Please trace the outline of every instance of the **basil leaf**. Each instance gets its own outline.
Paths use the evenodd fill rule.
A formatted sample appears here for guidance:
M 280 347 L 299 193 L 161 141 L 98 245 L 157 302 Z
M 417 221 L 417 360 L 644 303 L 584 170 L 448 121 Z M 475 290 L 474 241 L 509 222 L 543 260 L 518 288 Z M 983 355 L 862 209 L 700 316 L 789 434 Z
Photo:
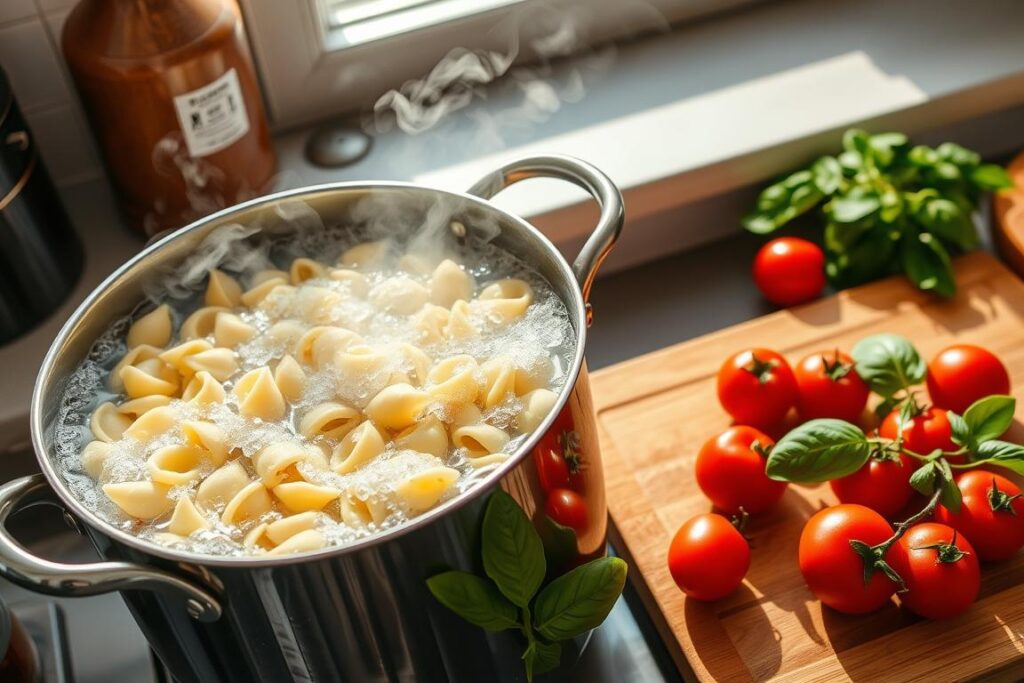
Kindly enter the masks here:
M 947 142 L 939 145 L 936 149 L 936 153 L 939 158 L 949 162 L 958 166 L 975 166 L 980 163 L 980 157 L 977 153 L 967 149 L 955 143 Z
M 991 440 L 979 444 L 977 454 L 986 463 L 1000 466 L 1019 474 L 1024 475 L 1024 446 L 997 440 Z
M 828 210 L 833 220 L 839 223 L 852 223 L 862 220 L 877 211 L 881 205 L 879 198 L 874 195 L 866 194 L 858 196 L 847 195 L 833 198 L 828 205 Z
M 951 426 L 951 440 L 955 443 L 962 446 L 969 446 L 971 443 L 971 430 L 964 418 L 957 414 L 951 411 L 947 411 L 947 417 Z
M 930 496 L 934 491 L 935 481 L 937 473 L 934 462 L 928 462 L 923 465 L 913 472 L 910 477 L 909 482 L 913 489 L 926 496 Z
M 900 391 L 920 383 L 924 380 L 927 368 L 925 363 L 911 343 L 905 338 L 891 334 L 880 334 L 865 338 L 856 344 L 851 353 L 854 359 L 856 372 L 869 386 L 874 392 L 884 397 L 890 397 Z
M 1007 171 L 1003 167 L 993 164 L 983 164 L 974 169 L 970 175 L 971 182 L 981 190 L 994 191 L 1013 187 L 1014 183 Z
M 940 158 L 937 152 L 929 147 L 923 145 L 919 145 L 912 148 L 908 153 L 907 158 L 910 163 L 922 167 L 929 167 L 939 162 Z
M 623 590 L 627 573 L 627 565 L 621 558 L 607 557 L 594 560 L 572 570 L 553 581 L 540 592 L 534 604 L 534 625 L 538 633 L 549 641 L 565 640 L 582 634 L 600 625 L 605 619 Z
M 826 156 L 817 160 L 812 167 L 814 185 L 822 195 L 830 195 L 834 193 L 838 190 L 843 178 L 842 168 L 837 160 L 834 157 Z
M 519 627 L 516 607 L 502 596 L 492 583 L 482 578 L 469 573 L 458 571 L 449 571 L 428 578 L 426 582 L 429 590 L 440 603 L 467 621 L 486 630 L 498 631 Z
M 945 507 L 955 514 L 959 512 L 962 501 L 962 494 L 955 482 L 949 462 L 941 458 L 933 462 L 941 473 L 941 477 L 936 476 L 936 483 L 940 488 L 939 502 Z
M 969 214 L 953 201 L 943 198 L 936 198 L 926 201 L 915 215 L 916 220 L 931 233 L 956 245 L 962 249 L 967 250 L 976 248 L 979 243 L 977 230 Z
M 826 271 L 830 284 L 837 289 L 854 286 L 877 278 L 887 273 L 891 257 L 895 249 L 895 243 L 889 235 L 889 230 L 883 225 L 877 225 L 869 228 L 868 232 L 853 239 L 852 246 L 837 249 L 826 242 L 828 249 L 826 267 Z M 861 229 L 861 224 L 843 224 L 830 223 L 834 237 L 851 229 L 856 230 Z
M 959 445 L 974 446 L 983 442 L 999 438 L 1008 430 L 1013 421 L 1015 408 L 1015 398 L 1008 396 L 994 395 L 980 399 L 971 405 L 965 412 L 962 419 L 967 428 L 968 444 L 954 439 Z
M 870 147 L 869 135 L 861 129 L 849 129 L 844 132 L 842 143 L 845 151 L 852 152 L 856 152 L 866 157 Z
M 774 480 L 808 483 L 826 481 L 850 474 L 860 469 L 870 456 L 871 446 L 862 430 L 856 426 L 845 421 L 833 419 L 814 419 L 790 431 L 774 446 L 767 460 L 766 474 Z
M 524 654 L 524 660 L 526 665 L 528 681 L 532 681 L 532 676 L 545 673 L 556 669 L 560 664 L 562 647 L 560 643 L 547 644 L 537 641 Z
M 482 526 L 482 558 L 485 571 L 497 586 L 501 593 L 519 607 L 525 607 L 541 585 L 546 571 L 546 562 L 540 537 L 529 519 L 513 498 L 498 488 L 492 495 L 485 513 Z
M 887 167 L 891 165 L 896 155 L 897 148 L 901 147 L 907 143 L 907 138 L 904 134 L 898 133 L 882 133 L 870 137 L 868 142 L 874 157 L 879 166 Z
M 749 231 L 756 234 L 768 234 L 780 227 L 771 216 L 763 213 L 752 213 L 745 217 L 742 222 L 744 227 Z
M 900 259 L 903 268 L 909 278 L 922 290 L 934 292 L 944 297 L 950 297 L 955 294 L 956 286 L 949 254 L 936 237 L 927 232 L 915 235 L 908 233 L 901 242 Z

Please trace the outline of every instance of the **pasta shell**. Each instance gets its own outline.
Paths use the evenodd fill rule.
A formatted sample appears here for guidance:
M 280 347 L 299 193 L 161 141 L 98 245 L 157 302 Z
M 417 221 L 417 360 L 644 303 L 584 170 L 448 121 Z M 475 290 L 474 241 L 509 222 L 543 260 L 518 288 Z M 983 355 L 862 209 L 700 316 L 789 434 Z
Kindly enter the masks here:
M 411 372 L 411 378 L 417 385 L 421 386 L 426 383 L 430 368 L 432 364 L 432 359 L 421 349 L 411 344 L 403 343 L 398 347 L 405 361 L 403 365 L 405 369 Z
M 355 345 L 362 344 L 363 340 L 358 334 L 344 328 L 325 326 L 319 326 L 309 329 L 295 344 L 293 355 L 299 362 L 319 368 L 333 361 L 335 354 Z
M 241 415 L 248 417 L 257 417 L 268 421 L 279 420 L 285 415 L 286 409 L 285 400 L 268 367 L 262 367 L 251 371 L 242 376 L 236 384 L 233 391 L 239 400 L 239 411 Z
M 287 354 L 280 359 L 274 373 L 274 379 L 283 396 L 292 403 L 299 401 L 303 393 L 307 377 L 301 367 L 292 356 Z
M 153 408 L 136 419 L 129 428 L 125 430 L 124 435 L 143 443 L 147 443 L 168 431 L 176 425 L 178 418 L 176 411 L 170 406 Z
M 492 408 L 504 402 L 509 395 L 514 393 L 515 386 L 516 372 L 509 358 L 502 356 L 491 359 L 484 363 L 482 367 L 485 377 L 485 387 L 483 401 L 485 409 Z
M 283 481 L 286 469 L 306 459 L 306 451 L 300 443 L 296 442 L 283 441 L 266 446 L 255 454 L 252 459 L 254 468 L 264 485 L 268 488 L 273 488 Z
M 475 285 L 473 276 L 449 259 L 445 259 L 434 270 L 431 276 L 430 289 L 430 301 L 434 304 L 445 307 L 450 307 L 458 300 L 470 301 Z
M 423 307 L 428 301 L 430 294 L 428 289 L 409 277 L 397 276 L 384 280 L 371 288 L 367 299 L 379 309 L 395 315 L 411 315 Z
M 285 517 L 270 524 L 266 529 L 266 536 L 274 545 L 282 543 L 298 533 L 314 528 L 318 521 L 320 514 L 314 511 L 310 511 Z
M 130 327 L 126 337 L 126 343 L 129 348 L 133 348 L 143 344 L 155 347 L 164 347 L 170 340 L 172 333 L 172 324 L 170 308 L 167 304 L 162 304 L 152 311 L 137 319 Z
M 474 358 L 468 355 L 457 355 L 442 360 L 431 369 L 428 375 L 428 386 L 427 393 L 434 399 L 456 404 L 469 403 L 475 402 L 480 390 L 480 385 L 477 379 L 478 366 Z
M 152 409 L 169 405 L 172 399 L 171 397 L 162 395 L 150 395 L 127 401 L 117 407 L 118 412 L 129 417 L 133 420 L 138 418 Z
M 458 427 L 477 424 L 481 422 L 482 418 L 482 414 L 479 408 L 473 404 L 465 404 L 454 408 L 450 414 L 448 420 L 453 427 Z
M 552 381 L 555 369 L 551 358 L 546 355 L 538 355 L 530 361 L 526 367 L 517 367 L 515 374 L 515 384 L 514 391 L 517 395 L 522 396 L 537 389 L 548 388 Z
M 298 513 L 321 510 L 328 504 L 340 496 L 341 491 L 330 487 L 318 485 L 303 481 L 278 484 L 272 491 L 290 513 Z
M 207 458 L 216 466 L 221 466 L 227 457 L 228 449 L 225 435 L 222 429 L 215 424 L 209 422 L 195 421 L 186 421 L 181 423 L 181 430 L 186 441 L 189 445 L 203 449 Z
M 183 375 L 190 376 L 194 372 L 183 362 L 188 357 L 214 348 L 208 341 L 201 339 L 193 339 L 179 344 L 163 352 L 159 356 L 160 360 L 174 367 Z
M 497 322 L 506 323 L 522 317 L 533 300 L 533 292 L 529 285 L 524 281 L 517 279 L 504 279 L 493 283 L 484 288 L 477 299 L 483 304 L 488 316 Z
M 327 324 L 331 323 L 344 299 L 344 294 L 331 288 L 305 285 L 296 294 L 289 313 L 296 314 L 303 319 L 314 324 Z
M 389 515 L 389 510 L 383 500 L 365 500 L 351 494 L 341 497 L 339 506 L 341 517 L 345 524 L 354 528 L 360 528 L 372 524 L 381 524 Z
M 221 466 L 199 484 L 195 498 L 195 503 L 203 509 L 212 510 L 227 503 L 250 482 L 249 476 L 238 461 L 231 461 Z
M 205 306 L 197 310 L 188 316 L 182 324 L 179 334 L 182 339 L 192 339 L 208 337 L 213 334 L 217 315 L 223 312 L 228 312 L 227 308 L 219 306 Z
M 333 451 L 330 463 L 331 468 L 336 472 L 342 474 L 352 472 L 379 455 L 384 451 L 385 444 L 383 435 L 372 422 L 366 421 L 347 434 Z
M 365 411 L 368 417 L 381 426 L 388 429 L 400 430 L 413 424 L 429 402 L 430 398 L 427 393 L 408 384 L 394 384 L 383 389 L 367 404 Z
M 448 309 L 434 304 L 427 304 L 415 315 L 414 324 L 419 333 L 419 341 L 424 344 L 432 345 L 442 343 L 447 337 L 446 328 L 449 323 L 450 313 Z
M 305 334 L 308 328 L 305 324 L 299 321 L 290 319 L 280 321 L 273 324 L 267 331 L 265 335 L 266 340 L 271 344 L 281 349 L 293 349 L 302 336 Z
M 300 421 L 299 429 L 301 434 L 307 438 L 312 439 L 318 436 L 324 436 L 331 439 L 339 439 L 357 426 L 361 419 L 361 412 L 350 406 L 335 402 L 327 402 L 317 406 L 305 414 Z
M 398 264 L 399 269 L 412 275 L 424 276 L 430 275 L 436 262 L 432 262 L 421 256 L 416 254 L 406 254 L 400 257 Z
M 449 442 L 447 430 L 437 417 L 429 415 L 396 435 L 394 442 L 397 448 L 415 451 L 422 453 L 427 453 L 439 458 L 445 457 L 449 450 Z
M 470 304 L 464 301 L 456 301 L 450 310 L 449 317 L 444 329 L 444 334 L 447 339 L 460 340 L 475 338 L 479 336 L 480 332 L 473 320 Z
M 369 284 L 365 276 L 356 271 L 347 269 L 334 269 L 328 272 L 329 279 L 342 283 L 345 290 L 352 295 L 361 298 L 365 298 L 369 291 Z
M 507 460 L 511 456 L 507 453 L 502 452 L 476 457 L 469 457 L 468 460 L 471 466 L 476 469 L 499 464 Z
M 268 550 L 273 548 L 273 543 L 267 538 L 266 533 L 269 525 L 266 523 L 260 523 L 246 534 L 243 540 L 243 547 L 250 549 L 257 549 Z
M 240 317 L 231 313 L 221 312 L 216 315 L 213 334 L 215 342 L 215 346 L 223 348 L 234 348 L 252 339 L 257 333 L 256 328 L 243 321 Z
M 203 371 L 209 373 L 215 379 L 219 381 L 227 381 L 238 369 L 238 362 L 235 352 L 227 348 L 214 348 L 186 357 L 182 362 L 193 372 Z
M 123 392 L 124 386 L 121 377 L 121 372 L 124 368 L 135 364 L 142 361 L 158 357 L 161 352 L 160 348 L 146 344 L 141 344 L 125 352 L 126 353 L 111 371 L 108 377 L 108 386 L 113 392 L 118 393 Z
M 290 282 L 294 285 L 298 285 L 308 280 L 312 279 L 323 278 L 325 274 L 325 269 L 323 265 L 309 258 L 297 258 L 291 264 L 289 274 Z
M 168 531 L 186 538 L 196 531 L 208 529 L 212 526 L 207 519 L 202 515 L 188 496 L 182 496 L 176 504 L 168 526 Z
M 459 471 L 452 468 L 439 466 L 430 468 L 405 478 L 395 486 L 395 492 L 403 504 L 415 514 L 421 513 L 435 506 L 448 493 L 453 490 L 453 486 L 459 477 Z
M 102 475 L 104 466 L 112 451 L 112 447 L 109 443 L 101 441 L 91 441 L 84 448 L 80 456 L 82 470 L 94 480 L 99 480 Z
M 127 366 L 121 370 L 121 378 L 126 394 L 132 398 L 138 398 L 155 394 L 170 396 L 176 395 L 180 387 L 180 381 L 177 372 L 170 366 L 157 359 L 150 359 L 133 366 Z
M 170 445 L 158 449 L 147 459 L 147 467 L 154 482 L 171 486 L 181 486 L 200 478 L 200 466 L 203 452 L 194 446 L 186 445 Z
M 279 280 L 287 281 L 290 277 L 288 273 L 282 270 L 276 269 L 267 269 L 257 272 L 251 279 L 250 287 L 254 287 L 263 284 L 267 282 Z
M 269 555 L 283 555 L 301 552 L 308 552 L 323 548 L 326 544 L 326 540 L 320 532 L 315 530 L 306 530 L 295 535 L 268 552 Z
M 276 287 L 287 285 L 287 274 L 283 277 L 276 277 L 265 280 L 255 285 L 240 296 L 243 304 L 248 307 L 253 308 L 265 300 L 268 296 Z
M 262 483 L 255 481 L 248 484 L 235 494 L 225 507 L 220 520 L 226 524 L 234 524 L 244 520 L 255 519 L 272 510 L 273 503 L 270 495 Z
M 204 297 L 204 303 L 208 306 L 215 306 L 225 308 L 234 308 L 240 305 L 242 289 L 238 282 L 233 278 L 220 270 L 214 268 L 210 274 Z
M 106 484 L 101 488 L 107 497 L 129 516 L 143 520 L 150 520 L 165 514 L 171 507 L 173 502 L 167 495 L 170 487 L 151 481 L 138 481 Z
M 452 441 L 456 447 L 466 449 L 468 457 L 477 457 L 502 451 L 510 440 L 509 435 L 501 429 L 487 424 L 482 423 L 459 427 L 452 432 Z
M 113 403 L 106 402 L 101 404 L 95 409 L 90 418 L 90 426 L 92 433 L 97 440 L 105 442 L 113 442 L 121 439 L 133 420 L 127 415 L 121 413 Z
M 338 262 L 340 265 L 350 268 L 370 269 L 380 265 L 390 256 L 390 244 L 384 240 L 377 241 L 367 242 L 352 247 L 343 252 Z
M 517 427 L 521 433 L 529 433 L 534 431 L 553 409 L 557 401 L 557 396 L 554 392 L 547 389 L 535 389 L 522 397 L 523 407 L 517 418 Z
M 205 371 L 200 371 L 192 378 L 186 386 L 182 394 L 182 400 L 199 405 L 208 405 L 225 402 L 226 394 L 222 385 L 209 373 Z

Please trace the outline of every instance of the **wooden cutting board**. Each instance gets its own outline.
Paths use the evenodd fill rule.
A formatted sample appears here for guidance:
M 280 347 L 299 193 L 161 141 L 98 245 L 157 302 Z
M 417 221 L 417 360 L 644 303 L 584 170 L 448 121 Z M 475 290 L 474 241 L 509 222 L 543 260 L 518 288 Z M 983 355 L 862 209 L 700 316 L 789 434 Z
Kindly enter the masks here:
M 801 681 L 883 681 L 1024 680 L 1024 556 L 984 568 L 980 598 L 967 614 L 947 622 L 928 622 L 903 611 L 895 603 L 869 616 L 852 617 L 823 608 L 805 586 L 797 566 L 797 541 L 805 520 L 818 509 L 836 502 L 828 485 L 791 486 L 776 509 L 752 521 L 747 530 L 754 543 L 751 566 L 743 585 L 731 596 L 711 604 L 688 599 L 674 586 L 665 562 L 671 538 L 683 520 L 711 508 L 693 480 L 693 463 L 701 443 L 730 424 L 715 395 L 715 373 L 728 354 L 753 345 L 775 348 L 794 363 L 808 353 L 839 348 L 849 350 L 861 337 L 880 332 L 900 333 L 912 340 L 926 359 L 955 340 L 983 344 L 1000 356 L 1009 367 L 1018 400 L 1024 399 L 1024 284 L 989 254 L 975 253 L 957 260 L 956 269 L 960 293 L 948 303 L 922 294 L 900 277 L 871 284 L 797 308 L 782 311 L 595 372 L 593 382 L 614 540 L 631 565 L 631 576 L 684 678 L 706 681 L 784 680 Z M 1018 408 L 1018 419 L 1005 439 L 1024 442 L 1023 409 Z

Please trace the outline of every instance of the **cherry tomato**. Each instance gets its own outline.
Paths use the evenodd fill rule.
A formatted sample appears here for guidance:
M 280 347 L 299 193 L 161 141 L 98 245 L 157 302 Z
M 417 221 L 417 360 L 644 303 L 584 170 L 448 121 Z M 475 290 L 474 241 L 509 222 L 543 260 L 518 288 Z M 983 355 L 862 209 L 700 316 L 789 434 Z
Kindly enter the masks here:
M 976 599 L 980 586 L 980 571 L 977 557 L 971 544 L 965 536 L 958 534 L 952 527 L 936 523 L 924 523 L 912 527 L 892 549 L 890 564 L 905 582 L 907 590 L 900 594 L 901 603 L 912 612 L 928 619 L 945 619 L 963 614 Z
M 545 508 L 546 514 L 559 524 L 581 532 L 585 530 L 588 524 L 588 513 L 585 499 L 575 492 L 567 489 L 554 489 L 549 493 Z
M 809 241 L 800 238 L 785 237 L 772 240 L 760 249 L 754 259 L 753 272 L 755 283 L 766 299 L 779 306 L 790 306 L 811 300 L 819 296 L 826 284 L 825 271 L 825 257 L 821 248 Z
M 952 440 L 952 430 L 946 411 L 940 408 L 931 407 L 911 418 L 903 424 L 903 443 L 905 448 L 921 455 L 927 455 L 937 449 L 948 451 L 960 449 Z M 879 429 L 879 434 L 885 438 L 895 440 L 899 434 L 900 410 L 896 409 L 884 419 Z M 963 456 L 954 456 L 947 459 L 951 462 L 957 463 L 963 461 Z
M 799 567 L 809 588 L 824 604 L 840 612 L 851 614 L 862 614 L 877 610 L 889 601 L 896 589 L 896 584 L 883 573 L 876 570 L 866 585 L 864 579 L 864 560 L 851 546 L 850 541 L 858 540 L 870 546 L 875 546 L 887 540 L 892 534 L 892 529 L 887 521 L 875 511 L 860 505 L 842 504 L 821 510 L 810 518 L 802 531 L 799 543 Z
M 915 468 L 915 462 L 908 456 L 901 454 L 895 459 L 880 460 L 873 457 L 858 471 L 850 475 L 830 481 L 830 486 L 840 502 L 858 504 L 869 508 L 888 518 L 892 518 L 904 508 L 912 495 L 913 490 L 909 483 L 909 478 Z
M 928 365 L 927 386 L 932 402 L 936 405 L 961 414 L 976 400 L 995 394 L 1007 395 L 1010 391 L 1010 379 L 1006 368 L 998 357 L 987 350 L 973 345 L 962 344 L 949 347 L 940 352 Z
M 698 453 L 695 464 L 695 477 L 699 486 L 715 507 L 731 514 L 739 513 L 741 508 L 751 514 L 762 512 L 775 504 L 786 490 L 787 483 L 769 479 L 765 473 L 765 457 L 754 449 L 754 443 L 759 444 L 760 448 L 766 448 L 774 444 L 773 440 L 753 427 L 743 426 L 734 426 L 707 441 Z
M 860 419 L 866 405 L 870 390 L 853 368 L 853 360 L 846 354 L 834 351 L 827 353 L 818 353 L 807 356 L 795 367 L 794 372 L 799 394 L 798 407 L 802 419 L 832 418 L 855 422 Z
M 699 600 L 710 601 L 720 599 L 735 590 L 741 583 L 749 567 L 750 561 L 750 550 L 747 541 L 732 523 L 721 515 L 709 513 L 695 516 L 684 523 L 673 538 L 668 553 L 668 568 L 675 582 L 687 595 Z
M 997 474 L 980 470 L 971 470 L 957 477 L 957 483 L 962 495 L 962 504 L 959 513 L 954 513 L 941 505 L 936 509 L 935 517 L 937 521 L 956 529 L 970 540 L 980 560 L 989 561 L 1005 560 L 1016 554 L 1024 545 L 1024 499 L 1017 497 L 1021 495 L 1021 489 L 1011 481 Z
M 722 406 L 738 423 L 761 428 L 771 428 L 782 420 L 797 400 L 796 382 L 792 371 L 785 358 L 776 352 L 761 348 L 753 348 L 735 354 L 726 360 L 718 372 L 717 381 L 718 398 Z
M 570 484 L 570 468 L 560 449 L 556 445 L 550 446 L 542 442 L 534 452 L 534 460 L 542 489 L 546 492 L 561 488 L 568 488 Z

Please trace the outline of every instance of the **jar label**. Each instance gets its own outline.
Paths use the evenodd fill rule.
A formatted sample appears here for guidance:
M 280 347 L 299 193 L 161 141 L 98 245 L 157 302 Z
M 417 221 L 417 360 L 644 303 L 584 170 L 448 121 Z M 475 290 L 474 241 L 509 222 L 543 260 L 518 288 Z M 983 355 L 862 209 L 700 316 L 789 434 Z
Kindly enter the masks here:
M 236 70 L 231 69 L 218 79 L 196 90 L 174 97 L 176 112 L 191 157 L 203 157 L 225 149 L 247 133 L 250 126 Z

